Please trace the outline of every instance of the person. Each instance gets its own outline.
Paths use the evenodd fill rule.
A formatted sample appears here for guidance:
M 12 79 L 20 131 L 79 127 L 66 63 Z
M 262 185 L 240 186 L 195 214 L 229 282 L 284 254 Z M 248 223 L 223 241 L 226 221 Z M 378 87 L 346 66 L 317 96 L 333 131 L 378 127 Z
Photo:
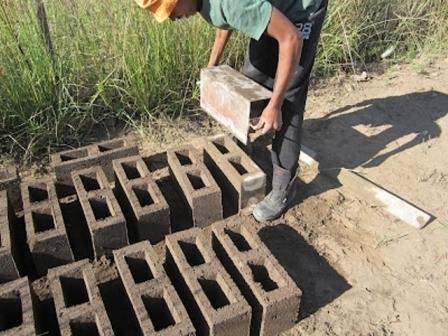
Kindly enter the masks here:
M 253 210 L 253 215 L 257 221 L 269 221 L 277 218 L 285 212 L 293 199 L 296 191 L 295 183 L 300 152 L 303 117 L 307 98 L 310 74 L 313 66 L 319 39 L 329 0 L 154 0 L 136 0 L 139 5 L 153 13 L 156 20 L 160 22 L 167 19 L 176 20 L 192 16 L 198 13 L 210 24 L 216 27 L 215 39 L 207 66 L 217 65 L 233 30 L 240 31 L 251 38 L 242 70 L 243 74 L 274 92 L 254 129 L 262 129 L 263 133 L 274 131 L 271 154 L 273 167 L 272 190 Z

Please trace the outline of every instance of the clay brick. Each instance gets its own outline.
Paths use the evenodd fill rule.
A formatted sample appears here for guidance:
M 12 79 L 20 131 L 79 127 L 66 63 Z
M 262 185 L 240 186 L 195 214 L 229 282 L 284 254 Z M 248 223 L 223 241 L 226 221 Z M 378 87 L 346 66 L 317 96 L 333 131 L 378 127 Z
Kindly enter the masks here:
M 298 315 L 301 296 L 301 291 L 292 279 L 272 255 L 269 250 L 261 241 L 254 226 L 246 223 L 242 225 L 236 218 L 225 222 L 216 223 L 212 226 L 213 238 L 213 246 L 219 258 L 233 278 L 252 308 L 253 314 L 251 329 L 251 336 L 260 335 L 265 336 L 276 335 L 294 326 Z
M 199 227 L 167 236 L 166 241 L 167 252 L 166 267 L 168 273 L 179 293 L 186 307 L 198 334 L 203 335 L 249 335 L 251 316 L 251 308 L 238 289 L 212 250 L 210 240 L 205 237 Z
M 112 163 L 113 160 L 138 154 L 138 149 L 135 138 L 130 136 L 110 140 L 90 145 L 76 149 L 56 153 L 51 156 L 51 164 L 55 171 L 58 181 L 62 181 L 67 183 L 71 183 L 71 172 L 95 166 L 101 166 L 104 170 L 109 181 L 112 182 L 114 178 Z
M 91 168 L 72 172 L 73 181 L 91 236 L 95 257 L 107 254 L 111 255 L 113 250 L 123 247 L 129 244 L 127 227 L 125 218 L 105 175 L 104 170 L 100 167 L 93 167 Z
M 17 265 L 17 248 L 13 230 L 14 220 L 14 215 L 12 212 L 10 204 L 7 198 L 7 191 L 0 191 L 0 283 L 11 281 L 20 277 Z
M 122 280 L 129 298 L 132 304 L 144 336 L 155 335 L 195 335 L 195 330 L 181 301 L 164 270 L 160 260 L 150 243 L 146 241 L 126 247 L 122 249 L 114 251 L 114 258 Z
M 14 210 L 18 211 L 22 209 L 22 200 L 20 192 L 20 178 L 16 168 L 11 166 L 0 169 L 0 191 L 6 190 L 8 194 L 8 197 Z
M 197 149 L 190 145 L 167 151 L 168 162 L 179 186 L 180 187 L 191 210 L 194 226 L 200 227 L 204 227 L 223 218 L 222 197 L 221 191 L 208 169 L 200 158 Z
M 0 336 L 32 336 L 37 335 L 34 313 L 34 303 L 29 282 L 27 278 L 23 278 L 4 284 L 0 286 Z
M 148 240 L 153 244 L 160 242 L 166 235 L 170 233 L 170 212 L 168 204 L 158 186 L 151 176 L 151 174 L 143 159 L 139 156 L 132 157 L 113 161 L 115 176 L 115 184 L 119 201 L 130 219 L 128 223 L 130 236 L 132 242 Z
M 246 145 L 249 128 L 249 120 L 259 116 L 269 101 L 272 94 L 272 92 L 228 66 L 219 66 L 206 68 L 201 70 L 200 83 L 200 105 L 207 113 L 224 126 L 230 129 L 233 134 Z
M 205 161 L 207 165 L 213 167 L 212 172 L 222 184 L 233 190 L 232 194 L 235 194 L 237 201 L 237 206 L 238 212 L 257 203 L 263 199 L 265 195 L 266 185 L 266 175 L 248 155 L 228 136 L 219 136 L 207 138 L 205 142 Z
M 86 260 L 81 261 L 49 270 L 48 275 L 48 279 L 56 310 L 60 330 L 62 336 L 68 336 L 101 335 L 105 336 L 114 335 L 114 333 L 98 288 L 91 264 Z
M 53 180 L 48 179 L 37 183 L 23 183 L 21 187 L 22 191 L 26 234 L 27 240 L 36 270 L 41 275 L 45 275 L 48 269 L 54 267 L 69 263 L 74 261 L 74 256 L 71 249 L 61 209 L 56 191 L 56 185 Z

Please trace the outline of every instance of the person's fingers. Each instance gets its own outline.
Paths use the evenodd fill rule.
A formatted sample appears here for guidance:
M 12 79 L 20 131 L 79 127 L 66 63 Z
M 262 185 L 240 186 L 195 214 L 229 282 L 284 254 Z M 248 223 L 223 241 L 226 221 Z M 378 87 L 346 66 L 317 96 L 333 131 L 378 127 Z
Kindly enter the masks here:
M 272 129 L 272 125 L 270 125 L 267 123 L 265 123 L 263 129 L 262 134 L 266 134 L 267 133 Z
M 260 118 L 260 119 L 257 124 L 253 127 L 256 130 L 258 130 L 262 128 L 264 124 L 265 125 L 266 124 L 263 118 Z

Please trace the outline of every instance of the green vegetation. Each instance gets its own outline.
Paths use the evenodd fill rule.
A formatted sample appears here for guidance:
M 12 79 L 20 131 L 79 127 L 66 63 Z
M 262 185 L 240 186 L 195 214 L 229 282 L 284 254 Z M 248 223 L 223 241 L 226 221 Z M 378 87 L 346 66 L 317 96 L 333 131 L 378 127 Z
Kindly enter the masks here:
M 35 0 L 0 0 L 0 151 L 27 160 L 51 146 L 67 143 L 76 144 L 92 132 L 92 126 L 108 119 L 121 120 L 132 126 L 160 117 L 179 118 L 197 112 L 198 100 L 197 84 L 199 69 L 207 63 L 208 53 L 213 40 L 213 31 L 199 17 L 183 22 L 156 24 L 147 13 L 141 10 L 131 1 L 44 0 L 54 53 L 50 52 L 36 15 Z M 396 48 L 391 58 L 399 61 L 422 54 L 443 52 L 448 46 L 448 7 L 445 0 L 416 1 L 412 0 L 332 0 L 324 29 L 320 51 L 314 72 L 319 76 L 330 75 L 337 71 L 355 71 L 369 62 L 379 60 L 382 53 L 391 46 Z M 232 41 L 225 58 L 233 67 L 241 64 L 247 40 L 238 34 Z

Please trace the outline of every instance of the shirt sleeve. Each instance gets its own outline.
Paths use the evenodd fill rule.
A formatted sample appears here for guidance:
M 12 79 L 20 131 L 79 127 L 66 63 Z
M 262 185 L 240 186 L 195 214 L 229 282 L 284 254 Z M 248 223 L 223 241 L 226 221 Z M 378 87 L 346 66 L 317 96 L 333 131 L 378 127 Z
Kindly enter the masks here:
M 259 40 L 262 35 L 266 30 L 270 20 L 272 12 L 272 5 L 266 0 L 223 0 L 223 13 L 229 26 L 243 33 L 256 40 Z

